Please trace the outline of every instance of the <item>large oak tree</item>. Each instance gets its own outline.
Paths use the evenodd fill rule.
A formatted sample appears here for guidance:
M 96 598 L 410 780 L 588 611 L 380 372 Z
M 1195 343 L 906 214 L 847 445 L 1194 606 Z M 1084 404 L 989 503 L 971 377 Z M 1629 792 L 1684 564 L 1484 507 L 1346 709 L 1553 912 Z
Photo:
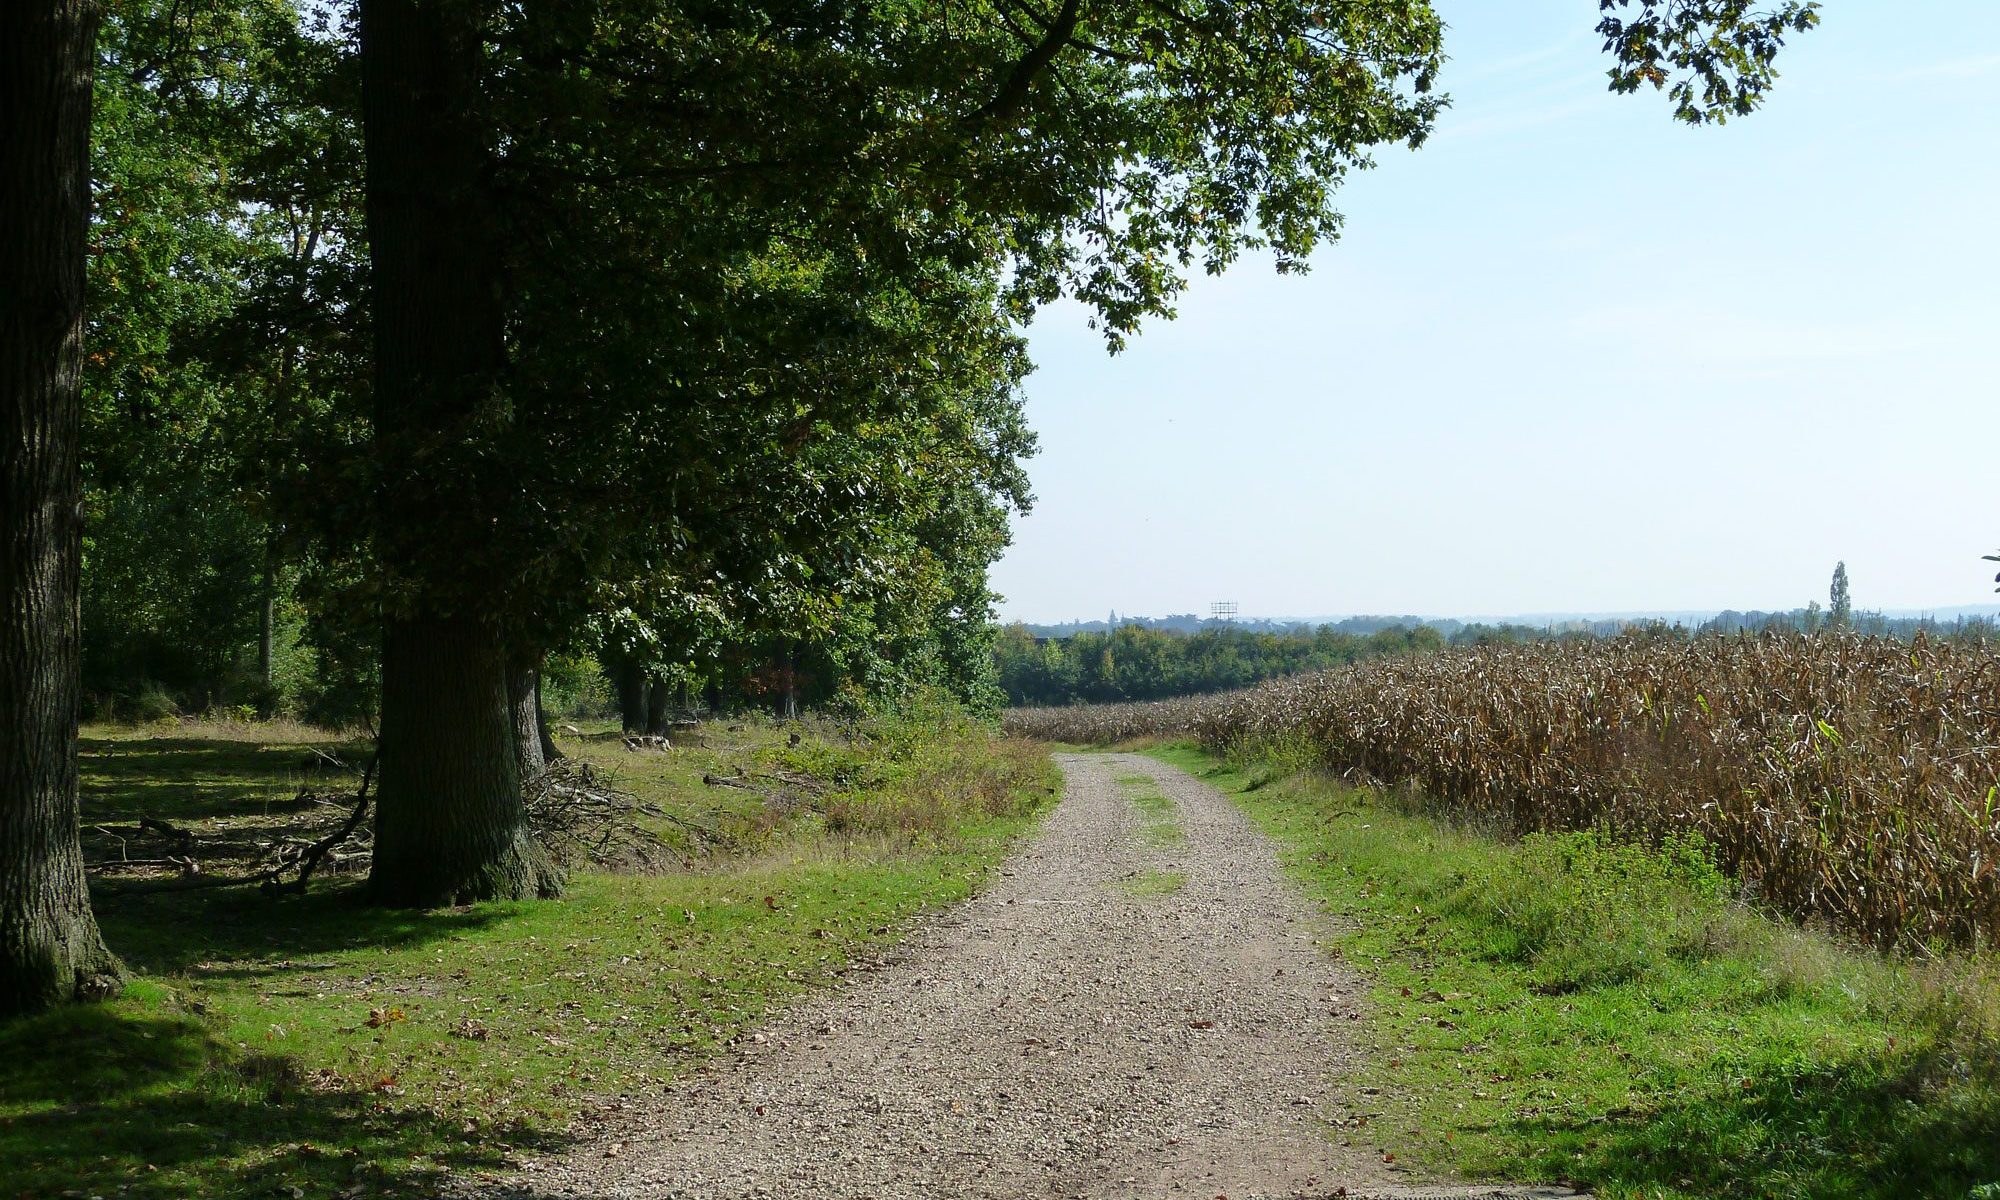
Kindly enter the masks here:
M 383 502 L 378 535 L 393 608 L 384 661 L 382 837 L 408 820 L 437 851 L 378 856 L 377 893 L 410 901 L 530 894 L 547 883 L 530 861 L 512 771 L 495 765 L 509 729 L 502 681 L 580 616 L 588 579 L 648 579 L 660 565 L 714 564 L 813 524 L 785 511 L 782 462 L 824 428 L 926 421 L 935 409 L 916 374 L 1061 295 L 1083 300 L 1114 345 L 1148 316 L 1166 316 L 1191 270 L 1217 271 L 1260 247 L 1289 271 L 1338 231 L 1337 185 L 1381 144 L 1420 144 L 1440 108 L 1441 21 L 1423 0 L 1157 0 L 704 4 L 635 0 L 483 6 L 471 1 L 361 0 L 377 298 L 377 442 Z M 1769 80 L 1770 55 L 1810 9 L 1757 14 L 1740 2 L 1606 4 L 1603 25 L 1615 87 L 1666 86 L 1691 120 L 1748 110 Z M 913 345 L 872 309 L 898 295 L 926 313 Z M 951 308 L 952 279 L 990 278 L 994 303 Z M 765 569 L 809 561 L 806 552 L 764 557 Z M 888 386 L 849 368 L 874 357 Z M 835 497 L 809 511 L 843 512 Z
M 83 354 L 85 242 L 89 208 L 89 143 L 96 6 L 88 0 L 15 0 L 0 8 L 0 1017 L 113 990 L 120 970 L 103 941 L 91 909 L 78 837 L 77 761 L 80 520 L 80 372 Z

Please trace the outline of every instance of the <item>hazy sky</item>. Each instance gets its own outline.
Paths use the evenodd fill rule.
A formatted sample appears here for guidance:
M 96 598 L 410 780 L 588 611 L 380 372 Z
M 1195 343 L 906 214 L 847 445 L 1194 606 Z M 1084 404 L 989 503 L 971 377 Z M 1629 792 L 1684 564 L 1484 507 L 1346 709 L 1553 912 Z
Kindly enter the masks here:
M 1039 501 L 993 574 L 1007 618 L 1043 620 L 1193 611 L 1234 598 L 1247 616 L 1403 612 L 1443 615 L 1797 606 L 1824 595 L 1835 560 L 1848 562 L 1857 607 L 1969 605 L 1995 599 L 1983 555 L 2000 546 L 2000 10 L 1995 0 L 1827 1 L 1821 28 L 1792 42 L 1779 61 L 1784 76 L 1760 113 L 1717 129 L 1676 124 L 1663 96 L 1607 94 L 1593 0 L 1447 2 L 1450 109 L 1421 151 L 1391 150 L 1344 188 L 1345 234 L 1304 277 L 1277 277 L 1262 260 L 1195 283 L 1174 322 L 1155 324 L 1112 358 L 1073 307 L 1048 310 L 1033 327 L 1029 411 L 1043 450 L 1029 465 Z

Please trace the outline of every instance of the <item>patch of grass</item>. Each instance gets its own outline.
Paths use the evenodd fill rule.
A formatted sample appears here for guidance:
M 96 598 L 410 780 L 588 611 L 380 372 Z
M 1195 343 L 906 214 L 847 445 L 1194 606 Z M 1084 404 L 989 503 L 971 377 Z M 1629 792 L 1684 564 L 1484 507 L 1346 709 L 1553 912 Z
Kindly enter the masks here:
M 1380 1090 L 1347 1113 L 1337 1134 L 1423 1168 L 1526 1182 L 1578 1182 L 1603 1197 L 1965 1197 L 2000 1179 L 2000 983 L 1992 957 L 1893 960 L 1760 915 L 1733 899 L 1696 842 L 1649 852 L 1578 834 L 1499 842 L 1416 815 L 1387 799 L 1305 775 L 1266 779 L 1182 745 L 1154 752 L 1225 790 L 1279 844 L 1286 864 L 1313 896 L 1351 922 L 1335 949 L 1368 977 L 1373 1065 L 1357 1083 Z
M 874 787 L 899 794 L 881 802 L 915 823 L 841 833 L 809 804 L 767 819 L 758 796 L 700 784 L 700 758 L 599 749 L 620 783 L 690 820 L 734 821 L 747 840 L 690 871 L 641 876 L 580 873 L 563 901 L 484 904 L 429 912 L 375 910 L 356 903 L 358 879 L 277 901 L 246 890 L 99 893 L 105 936 L 135 971 L 135 983 L 117 1000 L 0 1026 L 0 1195 L 255 1196 L 409 1195 L 439 1172 L 481 1169 L 554 1148 L 572 1123 L 599 1104 L 656 1089 L 795 995 L 828 982 L 893 938 L 915 912 L 965 897 L 1044 808 L 1058 781 L 1047 758 L 990 751 L 996 738 L 970 726 L 934 729 L 937 745 L 893 751 L 875 734 L 850 794 Z M 85 757 L 89 800 L 96 809 L 138 803 L 150 814 L 186 823 L 243 820 L 288 783 L 289 753 L 247 742 L 165 738 L 151 770 L 144 735 L 92 731 L 113 746 Z M 716 759 L 793 751 L 786 731 L 710 729 Z
M 1178 808 L 1172 800 L 1161 792 L 1156 781 L 1143 774 L 1120 775 L 1116 780 L 1125 796 L 1140 812 L 1145 819 L 1141 832 L 1142 838 L 1155 847 L 1167 848 L 1185 845 L 1186 837 L 1180 822 Z
M 1186 885 L 1187 877 L 1184 872 L 1147 869 L 1130 874 L 1114 883 L 1119 889 L 1136 898 L 1151 898 L 1171 895 L 1178 892 Z

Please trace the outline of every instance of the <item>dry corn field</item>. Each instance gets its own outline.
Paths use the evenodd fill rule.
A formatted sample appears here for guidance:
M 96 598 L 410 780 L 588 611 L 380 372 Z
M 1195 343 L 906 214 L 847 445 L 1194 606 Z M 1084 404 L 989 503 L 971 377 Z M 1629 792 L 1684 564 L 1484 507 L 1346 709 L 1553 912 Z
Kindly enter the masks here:
M 1359 665 L 1229 694 L 1150 704 L 1013 711 L 1009 730 L 1050 740 L 1099 744 L 1150 735 L 1193 736 L 1210 750 L 1235 751 L 1288 743 L 1325 767 L 1415 789 L 1433 806 L 1520 832 L 1594 827 L 1645 841 L 1698 832 L 1754 897 L 1798 917 L 1823 919 L 1881 946 L 1948 941 L 1991 946 L 2000 927 L 2000 659 L 1990 647 L 1920 638 L 1913 643 L 1843 634 L 1670 640 L 1636 639 L 1486 648 Z

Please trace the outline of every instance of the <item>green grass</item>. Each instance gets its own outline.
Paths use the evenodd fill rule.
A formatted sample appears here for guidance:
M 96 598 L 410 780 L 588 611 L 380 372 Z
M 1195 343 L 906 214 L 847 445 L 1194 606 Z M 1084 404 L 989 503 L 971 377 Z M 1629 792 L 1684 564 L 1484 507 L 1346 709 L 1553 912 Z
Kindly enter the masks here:
M 1178 808 L 1172 800 L 1161 792 L 1156 781 L 1142 773 L 1118 776 L 1116 780 L 1126 798 L 1140 811 L 1145 820 L 1140 833 L 1142 838 L 1155 847 L 1172 849 L 1186 844 L 1185 832 L 1180 823 Z
M 1327 909 L 1350 920 L 1333 948 L 1368 979 L 1366 1037 L 1375 1053 L 1337 1135 L 1425 1169 L 1528 1182 L 1583 1184 L 1604 1197 L 1969 1197 L 2000 1178 L 2000 988 L 1992 958 L 1892 961 L 1748 911 L 1694 845 L 1647 852 L 1578 835 L 1499 842 L 1428 819 L 1386 799 L 1307 776 L 1274 777 L 1254 764 L 1231 766 L 1182 744 L 1151 751 L 1223 788 L 1279 844 L 1286 866 Z
M 0 1026 L 0 1196 L 312 1196 L 406 1194 L 436 1172 L 484 1168 L 549 1151 L 592 1106 L 655 1090 L 793 996 L 832 980 L 925 908 L 963 898 L 1035 819 L 1055 784 L 1049 762 L 959 728 L 890 755 L 879 738 L 853 753 L 866 775 L 813 807 L 763 816 L 733 790 L 700 786 L 701 755 L 629 755 L 619 779 L 679 814 L 743 835 L 698 869 L 659 875 L 579 874 L 563 901 L 484 904 L 429 912 L 388 912 L 359 905 L 354 879 L 279 901 L 242 889 L 160 892 L 133 886 L 99 892 L 105 934 L 136 975 L 121 999 Z M 85 764 L 90 821 L 144 810 L 220 837 L 288 797 L 296 754 L 251 742 L 167 738 L 150 770 L 146 737 L 95 729 Z M 707 759 L 756 770 L 794 752 L 774 730 L 717 731 Z M 877 824 L 836 831 L 826 815 L 843 805 L 873 805 Z
M 1186 885 L 1187 876 L 1184 872 L 1147 869 L 1132 874 L 1114 882 L 1119 889 L 1136 898 L 1155 898 L 1177 893 Z

